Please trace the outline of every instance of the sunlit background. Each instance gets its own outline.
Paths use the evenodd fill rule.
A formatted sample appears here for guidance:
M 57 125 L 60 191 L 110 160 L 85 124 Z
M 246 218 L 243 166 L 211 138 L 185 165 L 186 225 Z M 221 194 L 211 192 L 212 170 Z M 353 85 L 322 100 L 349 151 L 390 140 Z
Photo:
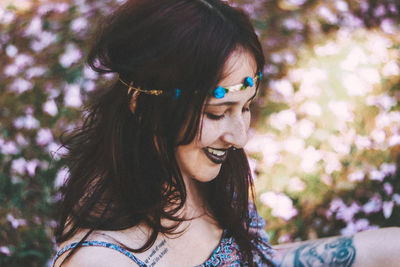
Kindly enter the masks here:
M 351 234 L 364 230 L 400 224 L 400 177 L 398 169 L 400 146 L 400 30 L 399 1 L 327 0 L 272 0 L 242 1 L 229 1 L 229 4 L 241 7 L 251 16 L 265 51 L 267 63 L 265 67 L 261 94 L 254 107 L 253 125 L 246 150 L 249 155 L 256 187 L 258 209 L 267 222 L 267 230 L 274 244 L 341 234 Z M 53 211 L 59 195 L 55 192 L 69 174 L 59 158 L 59 135 L 79 123 L 82 105 L 90 92 L 114 79 L 113 75 L 100 76 L 83 65 L 94 25 L 123 1 L 103 0 L 16 1 L 0 0 L 0 266 L 48 266 L 55 247 L 51 232 L 55 225 Z

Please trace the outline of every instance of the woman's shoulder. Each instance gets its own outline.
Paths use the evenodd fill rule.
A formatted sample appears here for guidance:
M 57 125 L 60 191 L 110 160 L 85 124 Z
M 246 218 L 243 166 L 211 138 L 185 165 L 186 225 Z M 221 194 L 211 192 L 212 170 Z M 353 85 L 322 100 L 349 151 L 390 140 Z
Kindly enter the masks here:
M 84 266 L 91 267 L 122 266 L 120 267 L 136 266 L 132 260 L 118 252 L 112 250 L 106 247 L 96 246 L 88 246 L 80 248 L 67 260 L 61 265 L 67 267 Z M 68 252 L 60 256 L 55 262 L 54 267 L 59 267 L 64 260 L 68 256 Z
M 72 256 L 67 259 L 61 266 L 135 266 L 141 265 L 141 261 L 136 256 L 126 249 L 126 247 L 136 249 L 143 245 L 143 232 L 138 229 L 126 229 L 128 230 L 116 231 L 95 231 L 92 233 L 80 244 L 79 243 L 89 230 L 80 230 L 72 237 L 59 245 L 59 249 L 55 257 L 55 262 L 54 266 L 58 267 L 69 254 L 73 251 L 75 247 L 80 246 L 75 251 Z

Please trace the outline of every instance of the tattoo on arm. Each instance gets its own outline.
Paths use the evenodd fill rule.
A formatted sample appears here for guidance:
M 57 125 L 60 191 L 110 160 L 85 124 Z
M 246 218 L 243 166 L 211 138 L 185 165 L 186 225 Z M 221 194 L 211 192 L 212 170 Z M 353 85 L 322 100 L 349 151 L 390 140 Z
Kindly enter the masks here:
M 168 252 L 168 248 L 166 246 L 165 248 L 166 242 L 165 238 L 161 243 L 155 246 L 155 248 L 153 248 L 150 254 L 146 259 L 144 262 L 147 266 L 152 267 L 156 265 L 166 254 Z
M 350 267 L 354 262 L 356 254 L 356 250 L 353 244 L 353 237 L 340 237 L 335 239 L 312 242 L 301 246 L 287 253 L 284 257 L 280 265 L 282 267 L 323 267 L 327 266 L 332 267 Z

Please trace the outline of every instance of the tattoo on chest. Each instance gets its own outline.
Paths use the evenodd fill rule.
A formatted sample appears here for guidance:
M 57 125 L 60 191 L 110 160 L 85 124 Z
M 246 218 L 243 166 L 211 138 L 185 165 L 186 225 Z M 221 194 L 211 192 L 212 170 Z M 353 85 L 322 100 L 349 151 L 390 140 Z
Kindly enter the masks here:
M 164 246 L 167 244 L 165 239 L 162 241 L 153 248 L 150 254 L 145 260 L 144 262 L 147 266 L 152 267 L 156 265 L 166 254 L 168 252 L 168 248 Z
M 347 267 L 351 266 L 354 262 L 356 254 L 356 250 L 353 244 L 353 237 L 341 237 L 333 240 L 318 241 L 303 245 L 285 255 L 280 266 L 284 267 L 288 266 L 301 267 Z

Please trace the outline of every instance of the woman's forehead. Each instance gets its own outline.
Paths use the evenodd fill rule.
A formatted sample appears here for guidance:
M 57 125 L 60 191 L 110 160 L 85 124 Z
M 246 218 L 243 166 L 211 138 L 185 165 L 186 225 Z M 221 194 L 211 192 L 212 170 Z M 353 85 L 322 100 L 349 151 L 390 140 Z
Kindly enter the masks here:
M 254 77 L 257 71 L 257 67 L 256 62 L 253 56 L 249 52 L 241 50 L 236 50 L 229 56 L 225 64 L 223 73 L 223 77 L 221 81 L 220 81 L 218 85 L 223 86 L 231 86 L 243 82 L 246 77 Z

